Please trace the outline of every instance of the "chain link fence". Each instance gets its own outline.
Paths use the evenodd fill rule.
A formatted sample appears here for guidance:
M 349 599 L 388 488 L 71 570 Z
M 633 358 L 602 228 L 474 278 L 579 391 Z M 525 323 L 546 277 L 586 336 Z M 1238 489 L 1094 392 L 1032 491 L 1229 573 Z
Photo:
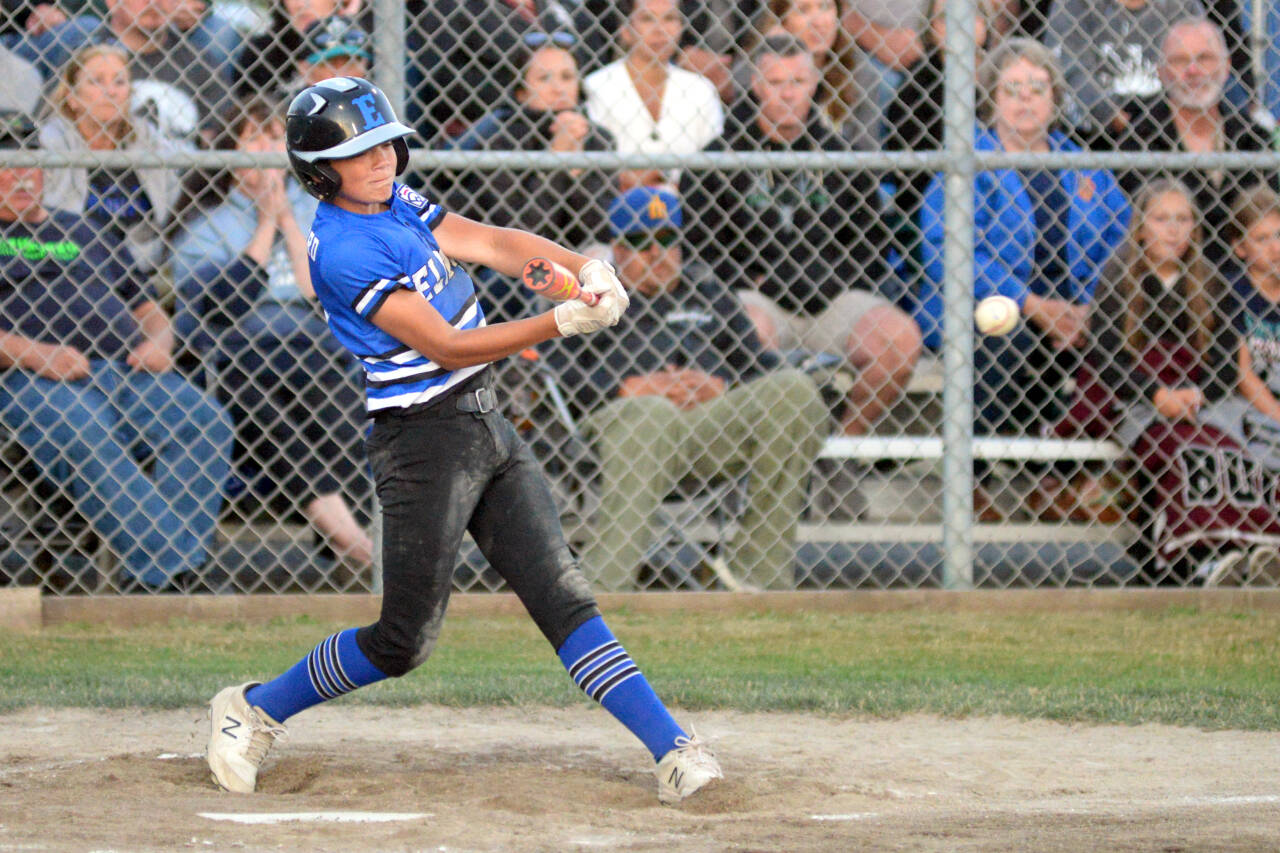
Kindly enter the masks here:
M 1276 490 L 1280 457 L 1280 223 L 1272 96 L 1279 78 L 1273 1 L 951 0 L 947 2 L 654 0 L 340 0 L 260 4 L 193 0 L 64 0 L 59 4 L 7 4 L 0 37 L 0 457 L 0 584 L 39 584 L 50 593 L 377 591 L 377 506 L 364 451 L 363 373 L 330 334 L 310 288 L 305 239 L 316 204 L 287 176 L 283 111 L 301 88 L 334 75 L 371 76 L 417 131 L 405 183 L 464 216 L 535 232 L 615 264 L 634 301 L 620 328 L 533 349 L 494 367 L 505 410 L 547 469 L 570 542 L 595 585 L 603 590 L 1250 584 L 1280 583 Z M 489 324 L 549 308 L 511 279 L 473 269 Z M 974 330 L 974 304 L 992 295 L 1011 300 L 1017 321 L 1002 335 Z M 459 590 L 497 590 L 503 585 L 468 541 L 455 576 Z

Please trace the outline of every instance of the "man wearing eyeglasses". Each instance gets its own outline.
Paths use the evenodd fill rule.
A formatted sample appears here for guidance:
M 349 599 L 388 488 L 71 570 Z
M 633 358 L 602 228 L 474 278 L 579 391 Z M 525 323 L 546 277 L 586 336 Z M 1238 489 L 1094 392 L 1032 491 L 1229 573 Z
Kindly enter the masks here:
M 215 535 L 232 445 L 230 418 L 220 405 L 173 370 L 171 321 L 147 286 L 131 275 L 129 253 L 109 231 L 97 231 L 80 215 L 45 207 L 43 171 L 33 167 L 0 167 L 0 424 L 22 444 L 43 472 L 64 487 L 83 516 L 122 559 L 116 579 L 124 590 L 176 591 L 193 589 Z M 27 116 L 0 112 L 0 150 L 37 148 L 35 126 Z
M 584 570 L 602 589 L 619 590 L 633 587 L 639 565 L 651 541 L 650 521 L 662 499 L 691 474 L 706 482 L 750 472 L 747 504 L 726 561 L 732 573 L 725 582 L 749 588 L 786 588 L 794 586 L 794 534 L 803 499 L 803 484 L 821 445 L 828 412 L 812 379 L 796 369 L 774 370 L 780 359 L 762 348 L 738 300 L 700 264 L 684 265 L 681 243 L 684 215 L 678 197 L 668 189 L 647 186 L 631 189 L 613 201 L 609 209 L 613 263 L 631 295 L 631 307 L 608 340 L 571 341 L 551 354 L 585 416 L 582 427 L 597 451 L 602 475 L 602 504 L 581 557 Z

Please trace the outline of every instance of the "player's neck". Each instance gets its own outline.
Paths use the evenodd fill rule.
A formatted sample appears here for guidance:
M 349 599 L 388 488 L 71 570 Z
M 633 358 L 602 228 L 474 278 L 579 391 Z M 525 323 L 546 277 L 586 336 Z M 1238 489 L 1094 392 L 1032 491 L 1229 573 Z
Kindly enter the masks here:
M 331 199 L 331 203 L 343 210 L 358 215 L 375 215 L 387 211 L 390 206 L 389 201 L 366 202 L 361 200 L 352 199 L 340 194 Z

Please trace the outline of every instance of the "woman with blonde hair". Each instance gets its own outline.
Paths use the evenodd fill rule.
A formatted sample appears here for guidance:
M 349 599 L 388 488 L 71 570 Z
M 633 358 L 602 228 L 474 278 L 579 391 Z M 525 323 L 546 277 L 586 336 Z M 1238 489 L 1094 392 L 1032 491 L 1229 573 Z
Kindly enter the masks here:
M 49 152 L 73 154 L 94 151 L 136 150 L 170 157 L 190 149 L 160 133 L 152 123 L 130 114 L 130 100 L 133 93 L 126 52 L 114 45 L 96 43 L 77 51 L 64 67 L 51 98 L 52 111 L 40 127 L 40 147 Z M 163 256 L 162 230 L 172 218 L 181 187 L 182 172 L 175 169 L 134 169 L 130 167 L 73 167 L 45 168 L 45 202 L 50 206 L 82 213 L 99 228 L 115 230 L 123 239 L 139 269 L 147 273 L 159 265 Z
M 1238 335 L 1232 323 L 1236 302 L 1204 255 L 1201 214 L 1188 187 L 1177 179 L 1153 178 L 1136 196 L 1127 242 L 1103 270 L 1090 319 L 1085 369 L 1080 375 L 1078 401 L 1057 431 L 1061 436 L 1081 432 L 1114 439 L 1130 450 L 1137 497 L 1136 513 L 1144 533 L 1135 545 L 1135 556 L 1154 578 L 1171 571 L 1184 576 L 1230 541 L 1232 525 L 1179 497 L 1195 489 L 1186 461 L 1202 453 L 1214 454 L 1240 431 L 1229 425 L 1239 422 L 1240 400 L 1236 395 Z M 1080 479 L 1067 500 L 1056 501 L 1059 507 L 1082 501 Z M 1076 507 L 1088 517 L 1088 506 Z

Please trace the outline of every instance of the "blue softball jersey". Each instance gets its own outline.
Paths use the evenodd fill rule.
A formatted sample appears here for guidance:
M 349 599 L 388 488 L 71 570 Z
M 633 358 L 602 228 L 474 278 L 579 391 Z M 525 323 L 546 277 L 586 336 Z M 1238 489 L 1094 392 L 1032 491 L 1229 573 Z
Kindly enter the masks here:
M 452 371 L 440 366 L 373 324 L 371 318 L 390 294 L 401 287 L 419 292 L 455 329 L 469 329 L 486 325 L 471 277 L 462 265 L 444 255 L 431 230 L 443 219 L 447 211 L 406 186 L 395 183 L 388 211 L 371 215 L 355 214 L 323 201 L 319 206 L 307 241 L 313 287 L 331 328 L 337 339 L 361 361 L 365 377 L 367 410 L 369 414 L 431 402 L 485 367 L 478 365 Z

